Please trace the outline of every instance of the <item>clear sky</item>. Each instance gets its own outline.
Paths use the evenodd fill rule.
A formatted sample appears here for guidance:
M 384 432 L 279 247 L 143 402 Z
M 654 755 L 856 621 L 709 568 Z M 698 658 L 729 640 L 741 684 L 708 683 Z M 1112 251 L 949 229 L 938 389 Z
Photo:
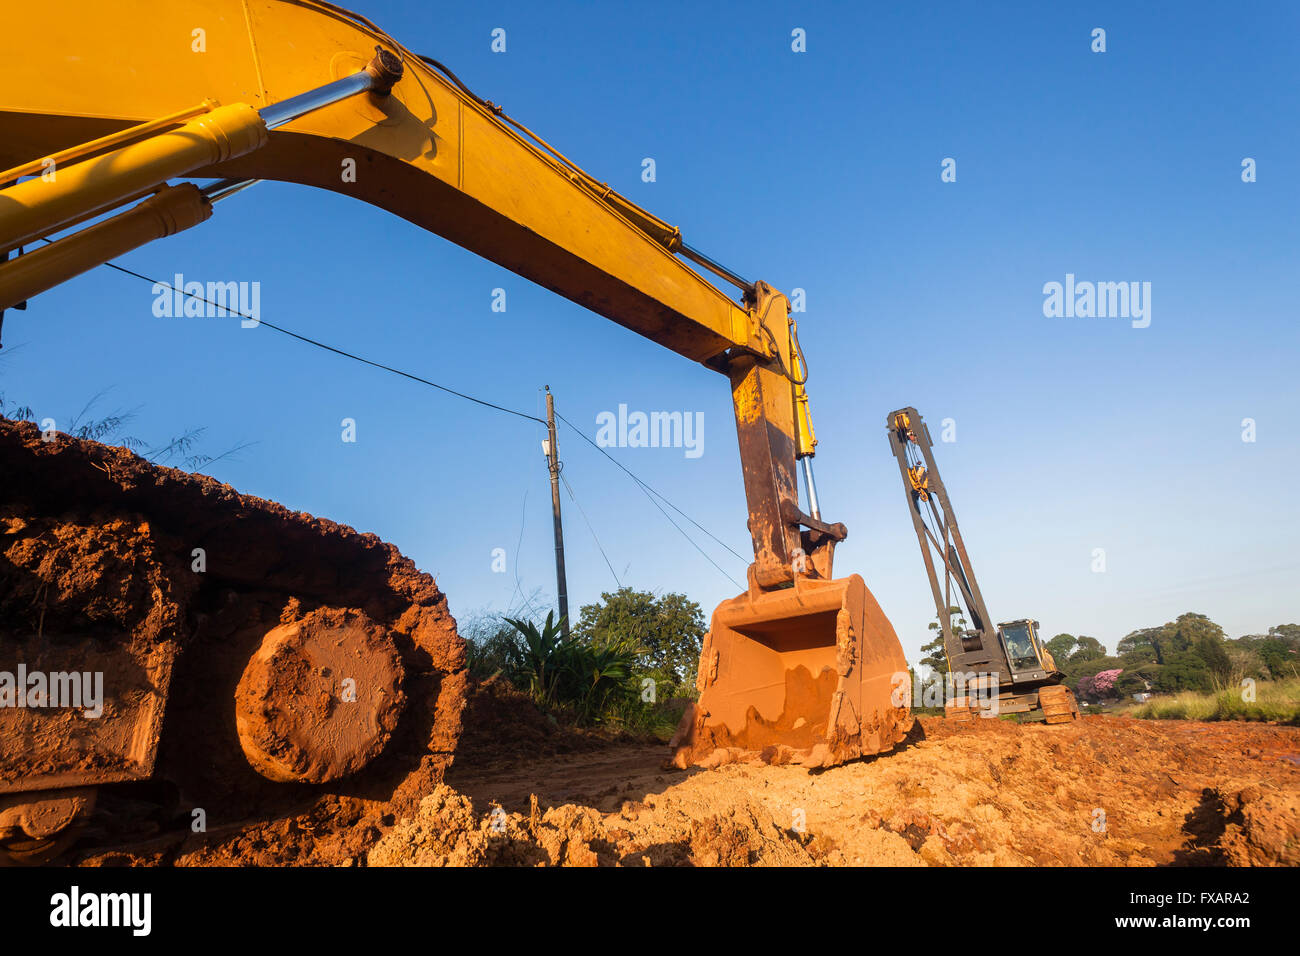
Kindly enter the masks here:
M 409 48 L 435 57 L 596 175 L 682 229 L 688 241 L 745 275 L 808 293 L 800 325 L 819 446 L 817 473 L 825 518 L 849 525 L 836 570 L 863 574 L 913 659 L 935 614 L 883 422 L 891 408 L 914 404 L 933 426 L 952 417 L 958 438 L 936 452 L 994 619 L 1037 617 L 1047 633 L 1093 634 L 1110 648 L 1128 631 L 1202 611 L 1236 636 L 1299 618 L 1297 308 L 1300 190 L 1298 8 L 1292 4 L 542 4 L 433 4 L 411 0 L 351 0 Z M 129 432 L 155 442 L 200 425 L 210 454 L 244 441 L 256 443 L 210 471 L 241 490 L 382 535 L 438 578 L 456 614 L 509 606 L 516 589 L 554 591 L 549 490 L 539 428 L 228 319 L 155 319 L 148 285 L 101 268 L 5 316 L 4 394 L 62 423 L 103 388 L 99 411 L 139 409 Z M 126 256 L 120 264 L 157 277 L 260 281 L 263 318 L 496 402 L 537 414 L 548 383 L 562 414 L 593 436 L 602 410 L 702 412 L 704 454 L 690 459 L 679 449 L 610 449 L 617 458 L 743 555 L 750 549 L 729 392 L 724 379 L 435 236 L 346 197 L 269 182 L 221 204 L 210 223 Z M 738 590 L 671 526 L 631 480 L 574 435 L 560 432 L 565 474 L 624 585 L 685 593 L 708 610 Z M 1082 280 L 1151 283 L 1149 327 L 1125 319 L 1045 317 L 1043 285 Z M 564 494 L 569 590 L 573 611 L 616 585 L 579 512 Z M 689 528 L 729 576 L 743 583 L 746 564 Z M 356 419 L 357 442 L 341 441 L 342 418 Z M 507 52 L 490 52 L 495 27 L 507 30 Z M 507 312 L 490 311 L 495 287 L 507 289 Z M 643 158 L 656 160 L 657 182 L 641 182 Z M 793 29 L 806 30 L 807 52 L 791 51 Z M 940 181 L 944 158 L 956 160 L 956 182 Z M 1106 52 L 1091 52 L 1095 27 L 1106 29 Z M 493 549 L 507 551 L 507 572 L 493 572 Z M 1246 157 L 1255 159 L 1257 182 L 1241 181 Z M 1095 548 L 1105 549 L 1105 573 L 1093 571 Z

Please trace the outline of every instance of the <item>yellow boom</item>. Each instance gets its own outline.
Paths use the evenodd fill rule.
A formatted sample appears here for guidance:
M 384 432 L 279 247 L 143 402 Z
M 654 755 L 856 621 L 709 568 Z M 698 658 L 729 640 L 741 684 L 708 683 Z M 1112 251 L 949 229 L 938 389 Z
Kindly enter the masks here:
M 746 593 L 712 632 L 701 668 L 701 705 L 683 723 L 679 761 L 714 759 L 715 752 L 786 749 L 807 763 L 824 764 L 892 747 L 909 724 L 906 705 L 889 699 L 889 678 L 907 668 L 892 630 L 858 577 L 832 580 L 832 551 L 847 531 L 821 520 L 809 467 L 815 444 L 804 385 L 806 369 L 786 297 L 762 281 L 750 283 L 688 246 L 679 231 L 599 182 L 466 87 L 448 70 L 417 55 L 362 17 L 320 0 L 82 0 L 60 4 L 57 18 L 38 5 L 19 5 L 5 14 L 9 49 L 0 64 L 0 265 L 0 311 L 145 242 L 198 224 L 210 216 L 214 187 L 168 186 L 169 179 L 280 180 L 341 192 L 399 215 L 730 378 L 755 557 Z M 141 205 L 5 263 L 18 249 L 145 196 Z M 688 261 L 741 288 L 739 302 L 696 271 Z M 795 462 L 804 459 L 811 514 L 801 510 Z M 798 724 L 794 737 L 772 729 Z

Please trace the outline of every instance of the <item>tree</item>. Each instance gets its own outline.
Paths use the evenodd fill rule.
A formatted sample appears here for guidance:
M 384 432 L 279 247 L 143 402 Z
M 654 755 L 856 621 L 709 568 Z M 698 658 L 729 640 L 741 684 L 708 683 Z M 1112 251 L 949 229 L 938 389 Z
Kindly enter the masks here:
M 1116 648 L 1116 655 L 1126 660 L 1133 661 L 1146 661 L 1155 662 L 1157 656 L 1154 640 L 1162 628 L 1147 628 L 1132 632 L 1120 640 Z
M 1118 696 L 1122 691 L 1116 686 L 1123 669 L 1108 669 L 1099 672 L 1094 675 L 1081 677 L 1078 681 L 1076 688 L 1081 695 L 1097 699 Z
M 921 647 L 922 655 L 920 663 L 929 668 L 936 674 L 944 674 L 948 669 L 948 661 L 941 621 L 936 614 L 936 619 L 927 626 L 934 634 L 933 640 Z M 954 636 L 959 639 L 967 626 L 963 611 L 960 607 L 952 606 L 949 610 L 950 623 Z
M 1268 637 L 1279 639 L 1289 643 L 1292 648 L 1300 647 L 1300 624 L 1293 624 L 1277 625 L 1269 629 Z
M 1074 648 L 1078 642 L 1074 636 L 1067 633 L 1062 633 L 1055 636 L 1044 645 L 1046 649 L 1057 663 L 1058 667 L 1068 661 Z
M 1203 639 L 1209 638 L 1209 642 L 1203 645 L 1207 648 L 1214 644 L 1221 645 L 1225 636 L 1222 628 L 1211 621 L 1204 614 L 1189 612 L 1181 615 L 1174 621 L 1157 630 L 1152 642 L 1156 652 L 1158 663 L 1164 664 L 1202 644 Z
M 1211 672 L 1199 656 L 1190 652 L 1182 652 L 1168 656 L 1163 664 L 1154 668 L 1151 679 L 1154 689 L 1163 693 L 1175 693 L 1186 690 L 1210 690 L 1212 686 Z
M 1096 660 L 1106 656 L 1106 648 L 1095 638 L 1081 635 L 1077 640 L 1075 648 L 1069 660 L 1083 662 Z
M 1234 670 L 1239 676 L 1256 676 L 1266 679 L 1279 679 L 1284 677 L 1300 675 L 1300 625 L 1285 624 L 1270 627 L 1267 634 L 1246 635 L 1228 644 L 1237 646 L 1238 653 L 1229 648 L 1229 656 L 1233 658 Z M 1256 663 L 1252 670 L 1250 664 L 1253 659 Z
M 921 650 L 923 656 L 920 659 L 920 664 L 928 668 L 935 673 L 943 673 L 947 668 L 947 660 L 945 652 L 943 635 L 939 631 L 929 643 L 922 645 Z
M 1195 646 L 1195 653 L 1203 660 L 1214 677 L 1221 682 L 1225 681 L 1229 678 L 1232 668 L 1232 663 L 1226 650 L 1222 638 L 1216 639 L 1214 635 L 1205 632 L 1197 640 Z
M 637 664 L 661 679 L 683 688 L 693 685 L 706 629 L 704 614 L 698 604 L 677 593 L 670 593 L 657 597 L 652 593 L 624 587 L 613 593 L 602 593 L 600 602 L 583 606 L 573 633 L 597 647 L 629 644 L 636 648 Z

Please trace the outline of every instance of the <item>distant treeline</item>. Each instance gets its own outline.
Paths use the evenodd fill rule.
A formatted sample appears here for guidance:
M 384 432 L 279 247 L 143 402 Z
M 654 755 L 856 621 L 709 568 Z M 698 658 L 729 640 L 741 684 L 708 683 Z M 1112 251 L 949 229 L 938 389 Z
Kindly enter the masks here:
M 1112 656 L 1096 638 L 1059 633 L 1045 644 L 1065 678 L 1066 684 L 1086 697 L 1104 696 L 1096 690 L 1097 685 L 1108 687 L 1104 695 L 1128 697 L 1137 693 L 1177 693 L 1183 691 L 1208 691 L 1238 685 L 1243 679 L 1274 680 L 1300 676 L 1300 624 L 1283 624 L 1270 628 L 1267 633 L 1227 639 L 1223 629 L 1203 614 L 1189 612 L 1162 626 L 1135 630 L 1119 641 Z M 1112 684 L 1108 678 L 1094 683 L 1096 675 L 1120 669 Z

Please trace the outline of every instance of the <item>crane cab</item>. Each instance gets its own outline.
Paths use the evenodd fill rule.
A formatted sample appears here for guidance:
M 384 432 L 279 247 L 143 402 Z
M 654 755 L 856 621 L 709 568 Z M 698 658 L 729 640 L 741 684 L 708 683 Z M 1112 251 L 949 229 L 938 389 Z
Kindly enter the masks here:
M 1043 647 L 1038 636 L 1038 622 L 1026 618 L 998 624 L 998 634 L 1014 684 L 1032 681 L 1044 681 L 1059 673 L 1051 656 Z

